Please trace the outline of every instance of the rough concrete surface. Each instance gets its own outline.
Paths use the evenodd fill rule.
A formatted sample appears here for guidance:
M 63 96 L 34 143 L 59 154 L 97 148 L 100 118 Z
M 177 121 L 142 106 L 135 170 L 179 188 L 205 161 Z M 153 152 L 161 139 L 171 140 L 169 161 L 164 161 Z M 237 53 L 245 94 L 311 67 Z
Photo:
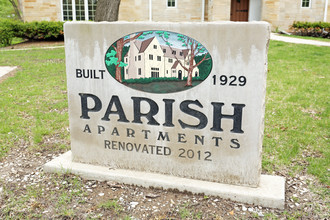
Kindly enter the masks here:
M 2 78 L 3 77 L 8 74 L 15 70 L 17 67 L 18 66 L 0 66 L 0 81 Z
M 118 169 L 109 169 L 109 167 L 98 166 L 74 162 L 72 160 L 72 154 L 70 150 L 62 155 L 45 164 L 44 169 L 45 172 L 69 172 L 84 177 L 82 178 L 104 181 L 114 181 L 122 183 L 132 184 L 145 187 L 151 187 L 167 189 L 177 189 L 180 191 L 186 191 L 194 193 L 203 193 L 206 195 L 217 196 L 239 202 L 242 202 L 266 207 L 283 209 L 285 201 L 285 178 L 277 176 L 261 175 L 260 186 L 255 188 L 231 185 L 183 178 L 153 173 L 149 173 L 137 171 Z

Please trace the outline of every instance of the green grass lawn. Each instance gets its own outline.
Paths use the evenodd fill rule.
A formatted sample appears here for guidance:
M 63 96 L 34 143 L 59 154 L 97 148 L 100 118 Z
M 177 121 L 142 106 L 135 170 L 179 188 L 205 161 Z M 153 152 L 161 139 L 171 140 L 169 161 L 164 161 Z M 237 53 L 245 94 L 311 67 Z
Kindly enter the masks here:
M 269 54 L 269 70 L 267 82 L 266 108 L 265 123 L 265 132 L 263 152 L 263 169 L 268 172 L 275 170 L 289 169 L 289 173 L 293 174 L 301 171 L 307 167 L 308 172 L 316 176 L 324 183 L 328 185 L 330 184 L 328 168 L 330 164 L 329 131 L 330 131 L 329 118 L 330 71 L 329 67 L 330 53 L 330 47 L 319 47 L 304 45 L 289 44 L 282 42 L 274 41 L 270 43 Z
M 0 83 L 0 158 L 6 155 L 9 150 L 15 147 L 20 147 L 26 145 L 31 149 L 48 147 L 55 151 L 61 148 L 69 148 L 67 144 L 69 137 L 67 129 L 68 125 L 66 82 L 64 55 L 64 49 L 56 50 L 38 50 L 16 51 L 8 52 L 0 51 L 0 65 L 20 66 L 14 77 L 13 76 Z M 61 141 L 52 146 L 48 146 L 43 143 L 45 138 L 53 137 L 54 136 L 61 137 Z
M 328 197 L 330 159 L 329 148 L 329 115 L 330 73 L 329 69 L 330 47 L 321 47 L 291 44 L 275 41 L 270 42 L 267 84 L 265 125 L 262 168 L 264 173 L 270 174 L 277 173 L 294 176 L 306 172 L 316 177 L 323 184 L 321 197 Z M 29 151 L 36 154 L 44 151 L 56 153 L 70 149 L 69 139 L 64 48 L 47 50 L 39 49 L 23 51 L 0 51 L 0 65 L 20 66 L 16 74 L 0 83 L 0 161 L 5 158 L 10 150 L 28 146 Z M 66 201 L 67 191 L 63 191 L 63 197 L 58 198 L 58 204 L 60 208 L 64 207 L 65 216 L 70 216 L 70 209 L 59 201 Z M 13 196 L 12 200 L 23 201 L 24 196 L 17 198 Z M 104 207 L 111 207 L 117 204 L 110 204 L 102 203 Z M 296 213 L 287 214 L 284 210 L 284 215 L 296 217 Z M 48 139 L 57 140 L 50 143 Z

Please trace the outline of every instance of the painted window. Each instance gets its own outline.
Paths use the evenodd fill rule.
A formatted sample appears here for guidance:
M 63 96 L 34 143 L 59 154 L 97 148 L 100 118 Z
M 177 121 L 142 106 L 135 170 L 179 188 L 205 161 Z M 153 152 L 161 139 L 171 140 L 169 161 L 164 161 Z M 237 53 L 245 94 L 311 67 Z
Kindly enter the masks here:
M 152 67 L 151 70 L 151 77 L 156 78 L 160 77 L 159 76 L 159 68 Z
M 159 78 L 159 72 L 151 72 L 151 77 L 155 78 Z
M 176 7 L 176 0 L 167 0 L 167 7 Z
M 311 6 L 311 0 L 302 0 L 301 3 L 301 7 L 306 8 L 310 8 Z
M 62 12 L 63 18 L 62 16 L 63 21 L 74 20 L 79 20 L 77 21 L 84 20 L 93 20 L 95 19 L 95 15 L 97 0 L 62 0 Z

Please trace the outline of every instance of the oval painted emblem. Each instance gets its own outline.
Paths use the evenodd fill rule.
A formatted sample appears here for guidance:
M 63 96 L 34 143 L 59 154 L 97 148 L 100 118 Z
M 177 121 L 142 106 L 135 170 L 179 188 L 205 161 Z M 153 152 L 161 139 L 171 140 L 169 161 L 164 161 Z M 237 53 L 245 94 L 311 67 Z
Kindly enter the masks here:
M 157 93 L 168 93 L 182 91 L 193 87 L 199 84 L 208 77 L 212 68 L 212 59 L 207 49 L 202 44 L 190 37 L 178 33 L 166 31 L 143 31 L 130 34 L 121 38 L 112 44 L 108 49 L 105 56 L 105 64 L 108 71 L 117 81 L 131 88 L 146 92 Z

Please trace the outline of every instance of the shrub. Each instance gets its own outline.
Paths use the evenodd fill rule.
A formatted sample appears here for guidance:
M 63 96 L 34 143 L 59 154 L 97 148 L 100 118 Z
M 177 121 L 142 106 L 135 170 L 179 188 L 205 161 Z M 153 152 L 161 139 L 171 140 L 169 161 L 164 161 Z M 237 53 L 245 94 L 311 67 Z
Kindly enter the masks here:
M 292 29 L 293 34 L 303 36 L 308 36 L 317 37 L 330 38 L 330 23 L 328 22 L 305 22 L 295 21 L 292 26 L 293 31 Z
M 64 35 L 63 28 L 63 22 L 56 22 L 52 21 L 50 22 L 46 21 L 42 21 L 40 22 L 26 22 L 22 27 L 22 28 L 19 33 L 18 32 L 19 37 L 25 38 L 31 40 L 63 40 L 64 38 L 63 33 Z
M 168 81 L 179 81 L 179 79 L 175 77 L 160 77 L 158 78 L 145 78 L 131 79 L 127 79 L 122 81 L 125 83 L 138 83 L 145 84 L 153 82 Z
M 30 40 L 63 40 L 64 38 L 63 26 L 63 22 L 57 22 L 53 21 L 49 22 L 48 21 L 34 22 L 26 22 L 24 23 L 20 21 L 11 19 L 0 19 L 0 44 L 4 46 L 10 45 L 14 37 L 18 37 Z
M 18 20 L 6 19 L 0 19 L 0 43 L 2 46 L 6 46 L 11 45 L 13 39 L 16 35 L 18 31 L 20 28 L 21 22 L 17 21 Z

